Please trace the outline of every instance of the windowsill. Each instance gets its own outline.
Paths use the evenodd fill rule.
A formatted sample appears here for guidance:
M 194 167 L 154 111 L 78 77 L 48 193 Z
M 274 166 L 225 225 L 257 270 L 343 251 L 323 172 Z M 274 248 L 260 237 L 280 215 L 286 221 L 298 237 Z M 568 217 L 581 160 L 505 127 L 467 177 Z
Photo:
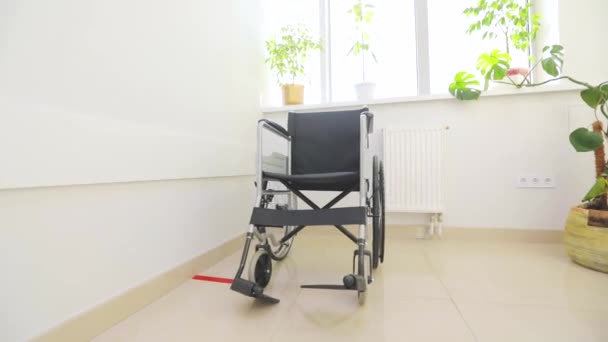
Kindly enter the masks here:
M 331 103 L 294 105 L 274 107 L 264 107 L 261 109 L 264 114 L 277 113 L 295 111 L 302 111 L 319 110 L 334 109 L 348 107 L 356 107 L 404 103 L 417 102 L 423 102 L 445 100 L 450 100 L 459 101 L 449 94 L 442 94 L 440 95 L 432 95 L 388 98 L 376 99 L 365 102 L 358 101 Z M 509 89 L 496 89 L 483 93 L 481 99 L 485 97 L 510 96 L 517 95 L 537 94 L 574 91 L 583 88 L 570 85 L 546 85 L 544 86 L 535 88 Z

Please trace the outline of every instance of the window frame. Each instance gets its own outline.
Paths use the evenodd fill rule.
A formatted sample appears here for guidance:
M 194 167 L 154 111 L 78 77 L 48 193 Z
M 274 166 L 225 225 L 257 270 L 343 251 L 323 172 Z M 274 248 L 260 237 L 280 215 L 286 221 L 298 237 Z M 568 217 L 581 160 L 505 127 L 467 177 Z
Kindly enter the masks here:
M 430 46 L 429 35 L 429 21 L 428 0 L 414 0 L 416 52 L 417 88 L 416 96 L 427 97 L 433 95 L 444 95 L 442 94 L 431 94 Z M 333 83 L 332 74 L 331 41 L 331 18 L 330 9 L 331 1 L 344 1 L 342 0 L 318 0 L 319 4 L 319 13 L 320 17 L 319 24 L 319 28 L 320 38 L 323 43 L 323 49 L 321 50 L 320 67 L 320 78 L 321 104 L 333 104 L 332 87 Z M 534 56 L 534 49 L 531 47 L 528 52 L 530 56 Z M 533 6 L 531 14 L 535 12 Z

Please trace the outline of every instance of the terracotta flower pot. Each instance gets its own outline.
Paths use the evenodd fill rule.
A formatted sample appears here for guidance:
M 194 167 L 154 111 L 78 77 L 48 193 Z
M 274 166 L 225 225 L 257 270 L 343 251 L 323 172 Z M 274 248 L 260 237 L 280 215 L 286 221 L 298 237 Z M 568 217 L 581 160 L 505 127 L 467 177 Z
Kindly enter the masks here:
M 593 210 L 580 207 L 572 208 L 566 221 L 564 239 L 568 255 L 576 263 L 589 268 L 603 272 L 608 273 L 608 211 Z
M 284 105 L 294 105 L 303 104 L 304 94 L 304 86 L 296 84 L 286 84 L 282 86 L 283 102 Z

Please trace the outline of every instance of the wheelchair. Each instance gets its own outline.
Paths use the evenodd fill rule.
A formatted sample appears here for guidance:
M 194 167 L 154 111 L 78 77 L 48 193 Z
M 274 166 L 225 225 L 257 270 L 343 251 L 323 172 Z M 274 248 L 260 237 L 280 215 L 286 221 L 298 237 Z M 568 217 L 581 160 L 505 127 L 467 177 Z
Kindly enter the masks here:
M 384 259 L 385 224 L 383 163 L 379 155 L 373 155 L 370 147 L 373 130 L 373 114 L 366 108 L 354 110 L 306 113 L 288 113 L 288 130 L 276 123 L 266 119 L 259 120 L 257 129 L 256 188 L 256 198 L 238 270 L 231 286 L 232 290 L 266 303 L 277 304 L 279 300 L 264 293 L 264 288 L 269 284 L 272 273 L 272 262 L 283 260 L 288 254 L 298 233 L 307 226 L 321 225 L 335 227 L 356 245 L 352 261 L 353 265 L 352 272 L 343 277 L 342 284 L 328 285 L 301 285 L 302 288 L 356 291 L 359 304 L 365 304 L 367 286 L 373 282 L 372 272 Z M 287 143 L 287 155 L 284 159 L 286 173 L 263 170 L 263 138 L 265 131 L 272 132 Z M 301 191 L 325 191 L 340 192 L 337 196 L 322 207 L 313 202 Z M 359 206 L 334 208 L 334 206 L 351 192 L 359 192 Z M 248 279 L 242 278 L 253 239 L 257 240 L 256 250 L 249 264 Z M 276 196 L 286 196 L 286 204 L 271 206 Z M 368 245 L 368 218 L 372 221 L 371 252 Z M 358 225 L 358 237 L 346 229 L 344 225 Z M 307 204 L 312 209 L 298 209 L 298 199 Z M 270 183 L 282 185 L 280 189 L 271 189 Z

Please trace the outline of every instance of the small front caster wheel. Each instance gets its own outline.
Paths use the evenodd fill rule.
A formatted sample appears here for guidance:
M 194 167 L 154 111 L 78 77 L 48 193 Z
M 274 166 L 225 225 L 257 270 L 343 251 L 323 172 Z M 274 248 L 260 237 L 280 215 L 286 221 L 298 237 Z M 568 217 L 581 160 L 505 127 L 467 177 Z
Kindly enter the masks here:
M 272 258 L 265 249 L 260 249 L 256 251 L 251 260 L 249 268 L 249 280 L 264 288 L 267 286 L 270 281 L 272 273 Z

